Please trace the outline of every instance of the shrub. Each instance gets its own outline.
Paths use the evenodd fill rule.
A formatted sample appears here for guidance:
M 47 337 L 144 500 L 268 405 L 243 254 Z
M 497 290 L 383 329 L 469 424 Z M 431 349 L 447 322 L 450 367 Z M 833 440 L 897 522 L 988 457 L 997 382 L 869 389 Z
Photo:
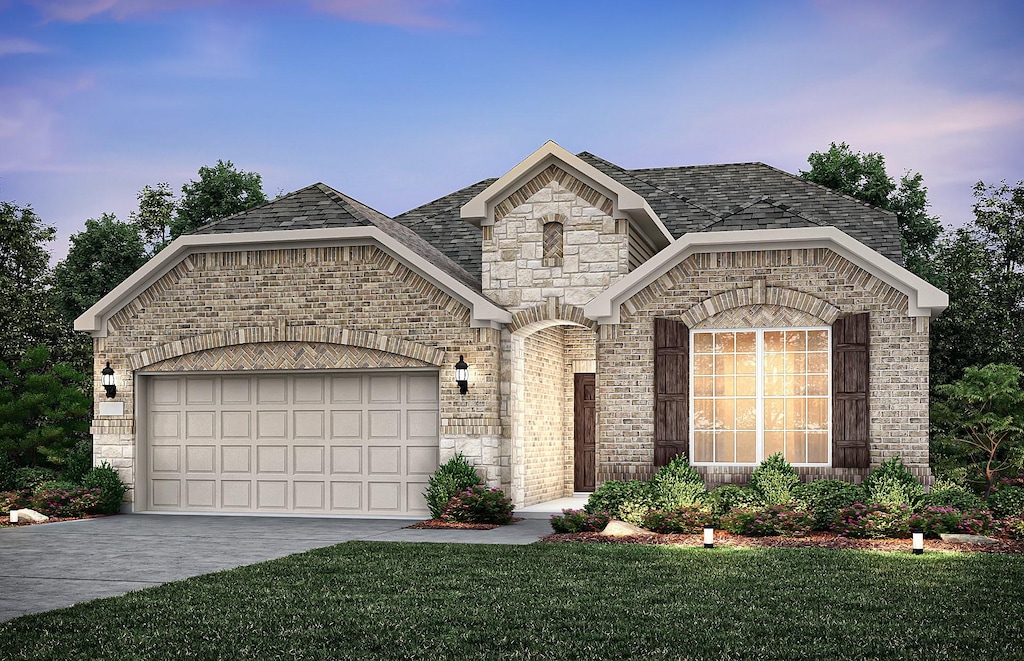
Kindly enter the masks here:
M 792 490 L 801 482 L 798 473 L 784 458 L 782 453 L 775 453 L 764 460 L 753 472 L 750 479 L 750 488 L 759 495 L 761 503 L 767 506 L 783 505 L 792 501 Z
M 584 508 L 587 513 L 606 513 L 612 518 L 619 519 L 638 526 L 642 524 L 643 518 L 654 507 L 649 483 L 637 480 L 627 481 L 612 481 L 607 481 L 593 492 Z
M 35 489 L 36 492 L 47 490 L 74 490 L 82 487 L 81 485 L 76 483 L 67 481 L 62 479 L 57 479 L 53 480 L 49 480 L 41 483 Z
M 922 510 L 926 507 L 930 506 L 946 508 L 951 508 L 962 511 L 989 509 L 984 500 L 979 496 L 960 484 L 948 481 L 937 480 L 928 493 L 924 494 L 918 502 L 917 509 Z
M 463 491 L 452 496 L 442 512 L 441 520 L 456 522 L 505 525 L 511 523 L 514 508 L 511 500 L 500 489 L 492 488 L 488 489 L 480 485 L 474 485 Z
M 45 489 L 37 491 L 30 499 L 28 507 L 48 516 L 58 518 L 72 518 L 99 511 L 102 498 L 101 488 L 73 488 L 71 489 Z
M 839 510 L 850 506 L 865 499 L 865 492 L 860 486 L 839 480 L 824 479 L 809 483 L 797 485 L 792 492 L 794 499 L 813 513 L 814 526 L 815 530 L 828 530 L 834 521 Z
M 16 466 L 10 459 L 5 451 L 0 450 L 0 492 L 5 492 L 16 488 Z
M 63 465 L 60 474 L 62 480 L 76 484 L 81 484 L 84 477 L 91 469 L 93 464 L 93 444 L 91 437 L 78 441 L 68 452 L 65 456 Z
M 841 537 L 866 538 L 906 537 L 909 533 L 910 508 L 904 504 L 889 505 L 874 503 L 870 504 L 856 503 L 849 507 L 840 509 L 837 513 L 837 517 L 831 528 L 835 532 Z
M 943 533 L 962 533 L 978 535 L 984 534 L 992 529 L 992 514 L 986 510 L 962 511 L 949 507 L 929 506 L 922 507 L 918 512 L 911 514 L 908 520 L 908 530 L 919 530 L 924 532 L 926 537 L 937 537 Z
M 903 504 L 912 506 L 922 497 L 924 492 L 923 487 L 904 465 L 900 457 L 893 457 L 875 468 L 864 481 L 863 485 L 872 504 L 895 505 Z
M 722 516 L 735 508 L 746 507 L 755 507 L 760 505 L 759 495 L 751 489 L 734 485 L 723 485 L 709 492 L 706 500 L 715 515 Z
M 12 509 L 20 509 L 28 507 L 28 505 L 32 496 L 32 492 L 28 490 L 15 490 L 0 493 L 0 516 L 7 516 Z
M 457 453 L 437 469 L 429 479 L 424 495 L 432 518 L 440 519 L 446 506 L 454 495 L 474 486 L 482 484 L 482 480 L 476 472 L 474 468 L 461 453 Z
M 995 527 L 998 535 L 1018 540 L 1024 540 L 1024 518 L 1018 517 L 1012 517 L 1001 521 L 997 522 Z
M 119 513 L 121 505 L 126 489 L 117 471 L 106 461 L 100 466 L 92 469 L 83 477 L 83 486 L 88 489 L 100 489 L 100 501 L 95 511 L 104 514 L 115 514 Z
M 668 510 L 699 505 L 704 502 L 707 493 L 703 480 L 698 472 L 690 466 L 685 456 L 676 456 L 666 465 L 660 468 L 650 482 L 649 486 L 654 506 Z
M 26 489 L 34 491 L 40 487 L 43 483 L 56 480 L 58 476 L 56 472 L 52 469 L 44 467 L 20 467 L 15 470 L 15 489 Z
M 554 532 L 559 533 L 600 532 L 606 527 L 610 517 L 605 513 L 589 513 L 583 510 L 564 509 L 561 515 L 552 515 L 550 523 Z
M 1017 486 L 1013 484 L 999 484 L 990 494 L 986 500 L 988 506 L 998 517 L 1019 517 L 1024 516 L 1024 486 Z
M 666 510 L 653 510 L 644 517 L 642 527 L 653 532 L 664 534 L 691 534 L 700 532 L 704 527 L 713 526 L 715 522 L 715 516 L 709 508 L 700 506 L 689 506 Z
M 798 510 L 789 505 L 776 505 L 768 507 L 737 508 L 721 517 L 720 526 L 729 533 L 756 536 L 778 536 L 799 537 L 806 536 L 813 528 L 813 515 L 809 512 Z

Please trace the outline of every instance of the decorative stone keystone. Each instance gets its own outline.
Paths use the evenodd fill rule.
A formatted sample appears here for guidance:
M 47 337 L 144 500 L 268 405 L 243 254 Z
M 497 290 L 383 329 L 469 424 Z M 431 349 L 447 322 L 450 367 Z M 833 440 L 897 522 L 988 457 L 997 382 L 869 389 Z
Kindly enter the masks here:
M 10 511 L 10 523 L 16 523 L 20 520 L 25 520 L 35 522 L 42 522 L 47 521 L 49 517 L 34 510 L 25 508 L 27 509 L 16 509 Z

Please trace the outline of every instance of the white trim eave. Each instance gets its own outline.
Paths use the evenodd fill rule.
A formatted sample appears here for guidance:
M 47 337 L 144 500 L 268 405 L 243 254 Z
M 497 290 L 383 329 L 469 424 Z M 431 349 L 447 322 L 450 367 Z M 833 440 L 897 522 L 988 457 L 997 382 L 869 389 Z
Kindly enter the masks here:
M 182 235 L 75 320 L 73 329 L 91 333 L 93 337 L 107 337 L 107 320 L 115 314 L 191 254 L 203 252 L 290 249 L 312 247 L 375 244 L 396 259 L 468 307 L 471 312 L 471 327 L 497 327 L 511 322 L 511 314 L 433 264 L 378 228 L 371 226 L 193 235 Z
M 640 195 L 563 148 L 553 141 L 548 141 L 505 174 L 461 207 L 461 218 L 477 226 L 493 224 L 493 202 L 502 200 L 519 186 L 555 161 L 576 177 L 614 199 L 617 209 L 639 224 L 656 244 L 656 248 L 660 249 L 673 242 L 673 237 L 645 199 Z
M 938 315 L 948 306 L 948 296 L 944 292 L 833 226 L 802 228 L 727 231 L 685 234 L 672 245 L 654 256 L 585 305 L 584 310 L 586 316 L 602 324 L 619 324 L 620 305 L 693 254 L 711 252 L 819 248 L 828 248 L 908 296 L 908 315 L 914 317 L 926 317 Z

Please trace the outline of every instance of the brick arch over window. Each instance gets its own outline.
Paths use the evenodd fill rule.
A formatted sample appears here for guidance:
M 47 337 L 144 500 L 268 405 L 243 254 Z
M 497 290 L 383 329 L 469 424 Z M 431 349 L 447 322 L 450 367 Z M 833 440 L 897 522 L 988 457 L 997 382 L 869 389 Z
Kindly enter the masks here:
M 690 308 L 678 318 L 690 328 L 706 325 L 718 325 L 703 323 L 712 317 L 736 308 L 787 308 L 803 312 L 830 326 L 840 316 L 840 310 L 826 301 L 806 293 L 783 287 L 766 287 L 764 280 L 755 280 L 752 287 L 731 290 L 706 299 Z
M 342 345 L 402 356 L 428 365 L 439 366 L 445 364 L 445 351 L 417 343 L 370 332 L 350 330 L 338 327 L 312 326 L 264 326 L 232 329 L 183 339 L 158 346 L 129 357 L 129 366 L 134 371 L 157 363 L 189 354 L 240 345 L 276 343 L 293 343 Z
M 552 303 L 543 304 L 514 313 L 509 328 L 510 332 L 515 333 L 522 330 L 528 326 L 538 329 L 548 326 L 569 323 L 586 327 L 596 332 L 599 324 L 585 316 L 582 308 L 576 306 L 564 304 L 556 304 Z M 551 302 L 555 299 L 547 299 Z

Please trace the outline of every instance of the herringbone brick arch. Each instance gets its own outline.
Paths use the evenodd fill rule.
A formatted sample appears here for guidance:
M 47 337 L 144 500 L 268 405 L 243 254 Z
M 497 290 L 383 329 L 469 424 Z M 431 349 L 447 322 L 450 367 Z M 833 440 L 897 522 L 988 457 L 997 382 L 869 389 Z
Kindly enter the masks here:
M 146 367 L 147 370 L 169 372 L 216 371 L 358 369 L 433 367 L 429 362 L 376 350 L 345 345 L 305 342 L 265 342 L 229 346 L 195 352 L 155 363 Z
M 697 324 L 697 329 L 722 328 L 777 328 L 819 326 L 823 325 L 823 321 L 815 316 L 801 310 L 775 305 L 751 305 L 723 311 L 708 318 Z

